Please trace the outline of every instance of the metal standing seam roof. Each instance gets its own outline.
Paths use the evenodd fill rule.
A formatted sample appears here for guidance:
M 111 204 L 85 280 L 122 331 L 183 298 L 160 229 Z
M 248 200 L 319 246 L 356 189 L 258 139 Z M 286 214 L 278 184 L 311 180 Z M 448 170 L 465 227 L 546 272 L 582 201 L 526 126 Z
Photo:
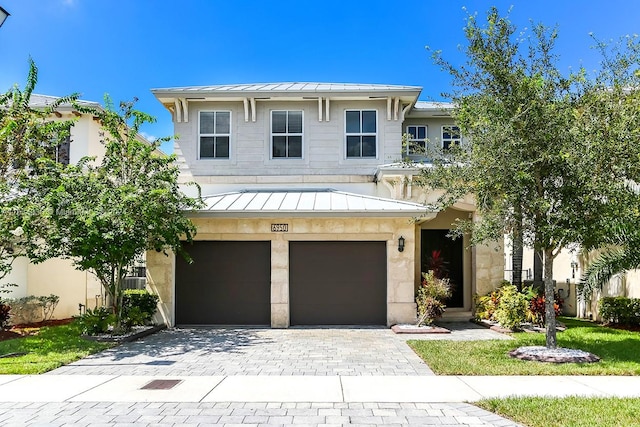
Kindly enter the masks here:
M 421 101 L 417 101 L 414 105 L 414 109 L 419 110 L 438 110 L 447 111 L 452 110 L 455 106 L 455 104 L 448 102 L 441 102 Z
M 418 203 L 362 195 L 334 190 L 245 190 L 241 191 L 225 193 L 203 197 L 205 207 L 196 212 L 200 214 L 236 215 L 241 214 L 283 214 L 304 215 L 331 214 L 383 216 L 413 216 L 428 213 L 426 206 Z
M 49 106 L 53 103 L 57 101 L 60 97 L 38 94 L 32 94 L 30 98 L 29 106 L 32 108 L 45 108 Z M 90 101 L 81 100 L 77 100 L 76 103 L 80 105 L 97 108 L 102 108 L 100 104 L 96 102 Z M 71 107 L 71 104 L 67 103 L 63 103 L 60 107 L 65 108 Z
M 423 88 L 414 86 L 375 84 L 335 83 L 291 82 L 284 83 L 262 83 L 225 85 L 195 86 L 160 88 L 151 89 L 152 93 L 163 92 L 167 93 L 174 92 L 212 93 L 229 94 L 244 92 L 261 92 L 267 94 L 273 92 L 287 92 L 298 93 L 305 92 L 309 93 L 340 92 L 380 92 L 407 91 L 412 92 L 416 91 L 420 92 Z

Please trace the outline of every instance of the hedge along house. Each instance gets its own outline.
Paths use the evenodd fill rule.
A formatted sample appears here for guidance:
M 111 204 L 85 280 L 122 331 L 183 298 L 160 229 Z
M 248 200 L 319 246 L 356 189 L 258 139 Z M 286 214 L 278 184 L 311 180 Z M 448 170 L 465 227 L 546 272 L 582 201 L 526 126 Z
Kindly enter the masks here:
M 188 213 L 199 230 L 194 243 L 184 245 L 194 261 L 190 264 L 172 254 L 147 253 L 149 285 L 161 296 L 161 314 L 169 325 L 210 325 L 239 324 L 283 327 L 298 325 L 386 325 L 416 321 L 415 291 L 420 281 L 420 271 L 426 271 L 436 255 L 446 266 L 455 291 L 446 314 L 449 319 L 470 318 L 473 294 L 486 292 L 499 282 L 503 273 L 502 249 L 497 245 L 469 248 L 468 239 L 453 241 L 444 236 L 457 218 L 474 218 L 472 198 L 442 212 L 431 212 L 426 204 L 436 197 L 411 182 L 429 160 L 412 147 L 434 143 L 447 145 L 461 142 L 445 105 L 417 102 L 421 88 L 408 86 L 307 83 L 275 83 L 157 89 L 151 91 L 171 113 L 178 138 L 174 146 L 184 183 L 192 181 L 200 185 L 205 203 L 203 210 Z M 412 134 L 410 147 L 403 146 L 404 133 Z M 422 163 L 411 165 L 401 161 L 408 157 Z

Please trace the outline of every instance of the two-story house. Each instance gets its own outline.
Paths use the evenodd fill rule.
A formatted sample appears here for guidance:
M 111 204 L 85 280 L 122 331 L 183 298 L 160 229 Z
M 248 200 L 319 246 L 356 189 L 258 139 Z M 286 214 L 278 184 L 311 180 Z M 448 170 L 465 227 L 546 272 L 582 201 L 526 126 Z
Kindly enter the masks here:
M 424 165 L 407 165 L 402 159 L 426 160 L 418 149 L 430 143 L 445 146 L 462 142 L 445 104 L 418 102 L 421 88 L 409 86 L 320 83 L 274 83 L 152 89 L 153 94 L 171 113 L 177 137 L 175 145 L 183 181 L 199 183 L 206 207 L 189 214 L 199 230 L 195 242 L 184 246 L 194 261 L 190 265 L 182 257 L 153 252 L 146 254 L 150 285 L 161 297 L 163 316 L 168 324 L 249 324 L 282 327 L 297 325 L 389 325 L 416 321 L 415 293 L 422 272 L 435 262 L 446 268 L 453 288 L 446 315 L 450 318 L 470 318 L 473 293 L 485 293 L 499 283 L 503 274 L 503 255 L 500 245 L 470 247 L 467 237 L 453 242 L 445 236 L 456 218 L 473 218 L 474 208 L 472 197 L 442 212 L 432 212 L 425 205 L 436 196 L 411 182 Z M 403 134 L 410 134 L 410 144 L 403 144 Z

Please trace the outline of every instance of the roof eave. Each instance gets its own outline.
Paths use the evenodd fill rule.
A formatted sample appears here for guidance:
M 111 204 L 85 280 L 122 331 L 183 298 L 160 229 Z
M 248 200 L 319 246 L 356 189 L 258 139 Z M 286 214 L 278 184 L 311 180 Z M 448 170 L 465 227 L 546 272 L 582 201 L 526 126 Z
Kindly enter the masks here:
M 194 211 L 185 211 L 186 216 L 193 218 L 271 218 L 275 219 L 286 218 L 318 218 L 329 217 L 334 218 L 338 217 L 347 218 L 367 217 L 376 218 L 419 218 L 436 212 L 426 210 L 406 211 L 309 211 L 225 211 L 210 211 L 206 210 Z

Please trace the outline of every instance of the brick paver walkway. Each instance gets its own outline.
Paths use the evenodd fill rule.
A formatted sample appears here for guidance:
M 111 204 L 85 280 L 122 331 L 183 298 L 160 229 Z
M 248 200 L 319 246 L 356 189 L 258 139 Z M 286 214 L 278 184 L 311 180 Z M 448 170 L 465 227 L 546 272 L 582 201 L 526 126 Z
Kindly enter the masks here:
M 4 426 L 44 425 L 51 426 L 96 426 L 100 425 L 117 426 L 193 426 L 216 425 L 272 426 L 295 425 L 317 426 L 324 425 L 397 426 L 405 425 L 478 427 L 483 426 L 517 426 L 517 424 L 471 405 L 463 403 L 440 404 L 436 403 L 223 403 L 183 403 L 145 402 L 134 403 L 112 402 L 67 402 L 63 403 L 0 403 L 0 423 Z

